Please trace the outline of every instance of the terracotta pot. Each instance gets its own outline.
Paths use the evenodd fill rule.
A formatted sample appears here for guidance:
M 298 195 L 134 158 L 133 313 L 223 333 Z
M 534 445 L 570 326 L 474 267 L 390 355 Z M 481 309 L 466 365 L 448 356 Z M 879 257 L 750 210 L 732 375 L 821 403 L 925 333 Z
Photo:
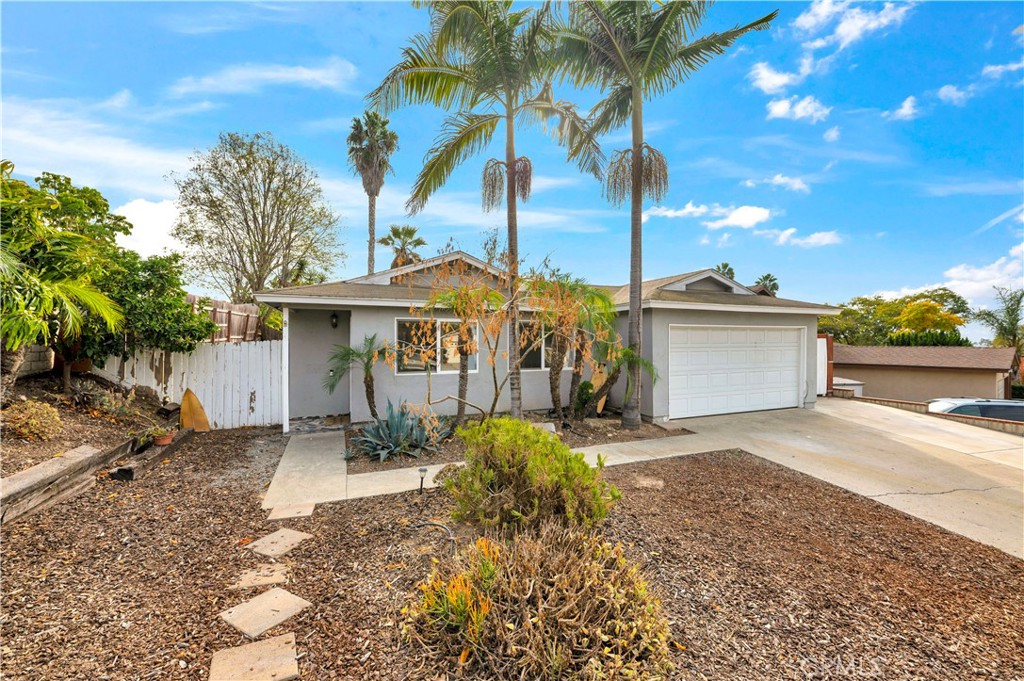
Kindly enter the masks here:
M 166 446 L 172 443 L 174 436 L 174 432 L 161 436 L 155 436 L 153 439 L 153 444 L 159 446 Z

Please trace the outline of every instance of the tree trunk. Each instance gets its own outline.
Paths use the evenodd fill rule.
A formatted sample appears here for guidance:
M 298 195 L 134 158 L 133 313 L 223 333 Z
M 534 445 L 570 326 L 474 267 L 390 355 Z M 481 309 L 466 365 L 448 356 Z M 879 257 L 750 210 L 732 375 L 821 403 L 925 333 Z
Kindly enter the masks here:
M 21 344 L 16 350 L 3 350 L 0 354 L 0 406 L 6 406 L 12 397 L 11 391 L 17 379 L 18 373 L 24 361 L 27 349 L 27 345 Z M 0 339 L 0 347 L 5 347 L 2 343 Z
M 468 347 L 460 341 L 458 348 L 460 356 L 459 365 L 458 400 L 456 418 L 456 424 L 462 426 L 465 422 L 466 403 L 468 392 L 469 368 L 469 362 Z
M 514 132 L 514 115 L 511 109 L 506 113 L 507 228 L 508 271 L 510 298 L 510 314 L 509 357 L 510 413 L 513 418 L 523 418 L 522 406 L 519 339 L 518 278 L 517 196 L 516 191 L 516 162 Z
M 364 378 L 363 378 L 365 393 L 369 410 L 372 418 L 376 420 L 379 418 L 375 403 L 375 389 L 372 371 L 364 373 Z
M 628 328 L 628 345 L 638 357 L 642 355 L 641 314 L 642 272 L 642 221 L 643 199 L 643 161 L 642 157 L 643 131 L 642 113 L 643 97 L 640 89 L 634 89 L 632 106 L 631 213 L 630 266 Z M 633 390 L 623 407 L 622 418 L 622 427 L 629 429 L 638 429 L 641 424 L 640 407 L 641 385 L 641 366 L 635 363 L 631 366 L 627 365 Z
M 604 383 L 593 392 L 583 412 L 584 417 L 588 416 L 592 413 L 596 413 L 597 406 L 601 400 L 608 396 L 620 377 L 622 364 L 617 364 L 610 374 L 609 374 Z
M 586 340 L 584 332 L 579 328 L 576 333 L 575 352 L 569 392 L 569 400 L 568 405 L 571 415 L 576 416 L 576 404 L 584 366 L 583 349 Z
M 368 274 L 373 274 L 375 267 L 375 245 L 376 241 L 375 234 L 376 206 L 377 196 L 368 193 Z
M 561 398 L 561 382 L 562 368 L 564 364 L 566 349 L 564 343 L 555 341 L 552 353 L 551 364 L 548 368 L 549 374 L 549 387 L 552 405 L 556 418 L 560 424 L 564 419 L 563 408 Z
M 71 376 L 71 369 L 73 361 L 67 358 L 62 358 L 62 383 L 64 395 L 69 397 L 72 395 Z

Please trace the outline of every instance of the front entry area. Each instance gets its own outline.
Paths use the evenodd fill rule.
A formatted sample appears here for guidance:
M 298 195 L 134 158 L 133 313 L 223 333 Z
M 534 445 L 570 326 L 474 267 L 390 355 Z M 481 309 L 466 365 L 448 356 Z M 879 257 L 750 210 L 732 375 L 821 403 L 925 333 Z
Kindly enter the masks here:
M 806 350 L 806 328 L 800 327 L 670 325 L 669 330 L 669 419 L 796 407 L 802 404 Z

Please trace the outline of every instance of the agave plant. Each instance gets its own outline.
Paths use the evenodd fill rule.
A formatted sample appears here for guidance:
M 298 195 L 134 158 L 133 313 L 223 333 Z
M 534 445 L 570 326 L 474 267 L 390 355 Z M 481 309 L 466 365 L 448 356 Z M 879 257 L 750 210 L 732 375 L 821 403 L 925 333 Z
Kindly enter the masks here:
M 385 418 L 376 418 L 363 429 L 361 433 L 352 438 L 353 444 L 365 454 L 382 462 L 393 456 L 407 455 L 417 458 L 424 452 L 436 452 L 442 443 L 450 434 L 450 429 L 445 422 L 432 414 L 421 414 L 402 401 L 397 409 L 389 399 Z M 346 454 L 346 458 L 351 458 L 351 454 Z

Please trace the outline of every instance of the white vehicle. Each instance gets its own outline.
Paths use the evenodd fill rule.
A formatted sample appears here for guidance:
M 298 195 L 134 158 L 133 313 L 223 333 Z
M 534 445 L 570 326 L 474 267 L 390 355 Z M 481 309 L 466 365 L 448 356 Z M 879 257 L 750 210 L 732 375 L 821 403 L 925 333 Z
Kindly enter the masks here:
M 1024 400 L 985 399 L 979 398 L 941 398 L 928 401 L 928 411 L 934 413 L 944 413 L 1024 422 Z

